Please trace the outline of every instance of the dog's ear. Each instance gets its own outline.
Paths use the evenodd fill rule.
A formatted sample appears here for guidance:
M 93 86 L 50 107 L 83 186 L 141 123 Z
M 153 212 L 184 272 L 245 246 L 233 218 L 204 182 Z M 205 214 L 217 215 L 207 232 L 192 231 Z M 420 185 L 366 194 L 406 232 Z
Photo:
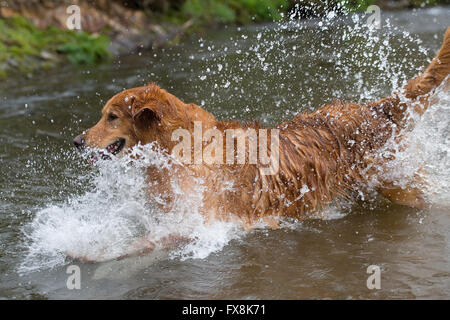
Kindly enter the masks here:
M 159 122 L 161 120 L 162 114 L 156 105 L 144 105 L 146 106 L 138 107 L 133 107 L 132 110 L 132 117 L 134 122 L 136 126 L 143 128 L 148 127 L 155 123 L 155 122 Z

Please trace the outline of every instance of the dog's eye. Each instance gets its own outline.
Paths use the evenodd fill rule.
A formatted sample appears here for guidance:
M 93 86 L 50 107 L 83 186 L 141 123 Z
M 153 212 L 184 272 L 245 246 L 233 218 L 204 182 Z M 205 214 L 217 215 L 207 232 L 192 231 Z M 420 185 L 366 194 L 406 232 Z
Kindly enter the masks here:
M 107 119 L 108 121 L 112 121 L 118 118 L 118 116 L 114 114 L 108 114 Z

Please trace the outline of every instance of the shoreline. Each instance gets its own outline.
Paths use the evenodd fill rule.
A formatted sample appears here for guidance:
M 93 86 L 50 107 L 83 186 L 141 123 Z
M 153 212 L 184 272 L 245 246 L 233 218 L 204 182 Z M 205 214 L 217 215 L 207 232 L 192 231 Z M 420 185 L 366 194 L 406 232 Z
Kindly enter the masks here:
M 131 1 L 136 7 L 127 7 L 119 0 L 109 2 L 100 0 L 91 5 L 87 0 L 58 0 L 50 2 L 43 0 L 32 1 L 18 0 L 14 1 L 5 1 L 0 4 L 0 81 L 5 80 L 10 76 L 18 75 L 32 77 L 38 71 L 54 68 L 64 63 L 79 65 L 95 65 L 100 63 L 111 62 L 118 57 L 139 51 L 150 51 L 156 48 L 173 46 L 195 33 L 201 33 L 213 28 L 222 28 L 227 25 L 245 25 L 272 22 L 283 20 L 293 8 L 293 3 L 288 0 L 259 0 L 266 3 L 272 11 L 257 13 L 229 7 L 230 11 L 225 10 L 227 1 L 209 0 L 188 0 L 176 10 L 167 8 L 162 11 L 151 11 L 145 7 L 139 7 L 140 0 Z M 374 2 L 383 10 L 390 11 L 411 8 L 411 2 L 425 3 L 421 0 L 404 0 L 399 2 L 375 1 L 359 1 L 365 4 L 344 9 L 348 11 L 364 11 L 368 4 Z M 299 18 L 320 16 L 329 9 L 318 6 L 308 7 L 313 0 L 295 9 Z M 69 16 L 67 9 L 73 2 L 80 10 L 80 30 L 76 31 L 68 30 L 67 25 Z M 186 5 L 203 1 L 218 2 L 222 9 L 209 16 L 200 16 L 207 9 Z M 161 3 L 171 4 L 180 2 L 180 0 L 161 0 Z M 434 2 L 443 3 L 448 0 Z M 237 11 L 234 14 L 230 8 Z M 337 10 L 343 9 L 341 5 Z

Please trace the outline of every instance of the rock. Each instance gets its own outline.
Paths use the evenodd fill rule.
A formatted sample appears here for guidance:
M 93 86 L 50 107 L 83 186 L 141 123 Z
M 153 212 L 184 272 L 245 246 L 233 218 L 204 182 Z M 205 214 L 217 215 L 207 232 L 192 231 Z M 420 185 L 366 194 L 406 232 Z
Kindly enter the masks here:
M 58 56 L 45 50 L 42 50 L 40 54 L 40 57 L 45 60 L 52 60 L 50 61 L 58 62 L 60 60 Z
M 7 61 L 8 64 L 12 67 L 17 68 L 19 65 L 17 61 L 11 58 L 10 57 Z

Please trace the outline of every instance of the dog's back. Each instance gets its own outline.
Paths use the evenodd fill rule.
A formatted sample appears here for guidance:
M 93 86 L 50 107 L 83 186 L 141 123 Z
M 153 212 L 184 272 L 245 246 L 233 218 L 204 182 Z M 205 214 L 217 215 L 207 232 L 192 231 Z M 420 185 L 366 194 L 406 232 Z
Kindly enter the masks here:
M 277 175 L 262 177 L 256 181 L 252 189 L 254 202 L 250 214 L 257 217 L 266 214 L 293 216 L 300 219 L 310 216 L 315 216 L 319 209 L 329 203 L 338 196 L 347 196 L 354 192 L 366 192 L 367 183 L 377 172 L 376 168 L 382 165 L 375 160 L 373 155 L 378 150 L 407 123 L 407 111 L 412 105 L 418 113 L 424 112 L 429 105 L 428 97 L 431 92 L 440 85 L 450 72 L 450 27 L 445 34 L 443 44 L 438 54 L 423 73 L 408 82 L 404 88 L 403 99 L 398 92 L 389 97 L 366 105 L 347 104 L 339 101 L 323 107 L 310 114 L 300 114 L 291 121 L 279 125 L 280 133 L 280 169 Z M 392 201 L 415 207 L 420 207 L 424 204 L 419 189 L 400 188 L 392 184 L 386 183 L 380 179 L 377 189 Z

